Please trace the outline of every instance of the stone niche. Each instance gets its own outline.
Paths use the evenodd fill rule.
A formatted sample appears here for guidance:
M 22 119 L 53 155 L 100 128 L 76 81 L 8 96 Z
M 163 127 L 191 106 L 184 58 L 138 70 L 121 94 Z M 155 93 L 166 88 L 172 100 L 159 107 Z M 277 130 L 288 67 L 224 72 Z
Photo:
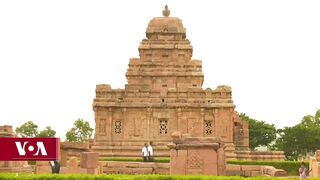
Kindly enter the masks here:
M 167 144 L 170 149 L 170 175 L 208 175 L 221 176 L 225 175 L 226 167 L 225 159 L 224 146 L 222 142 L 218 138 L 210 137 L 184 137 L 178 132 L 172 133 L 173 143 Z

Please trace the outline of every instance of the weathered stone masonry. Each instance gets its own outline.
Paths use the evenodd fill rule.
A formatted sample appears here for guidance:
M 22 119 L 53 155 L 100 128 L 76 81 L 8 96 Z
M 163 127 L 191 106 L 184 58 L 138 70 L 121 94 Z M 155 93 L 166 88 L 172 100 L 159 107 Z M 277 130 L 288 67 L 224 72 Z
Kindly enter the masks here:
M 186 36 L 186 31 L 180 19 L 175 17 L 169 17 L 169 10 L 164 10 L 164 17 L 155 17 L 149 23 L 146 32 L 146 38 L 140 43 L 139 50 L 140 58 L 131 58 L 126 76 L 128 82 L 123 89 L 112 89 L 110 85 L 102 84 L 96 86 L 96 97 L 93 104 L 96 126 L 95 141 L 92 149 L 104 156 L 139 156 L 143 143 L 152 140 L 155 145 L 155 156 L 169 156 L 169 150 L 166 145 L 171 141 L 171 133 L 177 131 L 199 137 L 219 137 L 226 145 L 226 155 L 230 158 L 236 157 L 235 150 L 248 150 L 248 125 L 240 119 L 234 109 L 235 105 L 232 100 L 232 92 L 229 86 L 219 86 L 214 90 L 202 88 L 204 77 L 202 70 L 202 61 L 191 59 L 193 48 Z

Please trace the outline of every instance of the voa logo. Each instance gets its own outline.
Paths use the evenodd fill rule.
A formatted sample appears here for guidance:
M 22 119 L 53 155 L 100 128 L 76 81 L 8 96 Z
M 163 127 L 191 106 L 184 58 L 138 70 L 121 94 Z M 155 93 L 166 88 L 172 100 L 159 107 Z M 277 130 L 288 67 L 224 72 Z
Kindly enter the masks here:
M 32 145 L 28 145 L 29 142 L 23 142 L 23 144 L 20 142 L 15 142 L 18 152 L 20 156 L 25 156 L 26 154 L 26 150 L 31 153 L 35 151 L 35 147 Z M 37 142 L 36 145 L 37 151 L 32 155 L 34 156 L 38 156 L 40 152 L 42 156 L 47 156 L 47 152 L 44 146 L 43 142 Z

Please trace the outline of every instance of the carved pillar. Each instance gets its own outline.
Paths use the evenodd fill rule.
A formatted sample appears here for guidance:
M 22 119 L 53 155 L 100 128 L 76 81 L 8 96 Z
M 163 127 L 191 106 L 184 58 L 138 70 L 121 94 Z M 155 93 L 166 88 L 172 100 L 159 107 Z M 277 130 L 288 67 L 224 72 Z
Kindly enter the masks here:
M 249 125 L 245 122 L 243 121 L 242 127 L 243 139 L 243 147 L 247 150 L 249 150 Z
M 99 134 L 105 135 L 106 131 L 106 119 L 105 118 L 101 118 L 100 120 L 99 118 L 99 128 L 98 131 L 99 129 Z
M 121 135 L 122 139 L 126 139 L 127 138 L 126 135 L 125 130 L 127 129 L 125 128 L 127 125 L 127 115 L 126 117 L 127 108 L 123 108 L 122 111 L 122 118 L 121 131 Z
M 106 133 L 106 137 L 108 140 L 112 140 L 112 128 L 113 130 L 112 121 L 112 115 L 113 111 L 112 113 L 112 108 L 109 108 L 108 111 L 108 119 L 106 123 L 106 127 L 107 129 Z
M 147 139 L 152 139 L 151 134 L 152 131 L 154 131 L 154 126 L 152 122 L 152 108 L 148 107 L 146 110 L 147 114 L 147 118 L 146 116 L 147 122 L 147 130 L 148 128 L 147 135 Z
M 155 86 L 156 82 L 156 78 L 154 77 L 152 77 L 152 89 L 153 89 L 157 88 Z
M 204 129 L 202 128 L 204 128 L 204 124 L 205 114 L 204 108 L 201 108 L 200 117 L 200 126 L 197 127 L 199 127 L 199 131 L 198 136 L 203 136 Z
M 95 118 L 95 130 L 94 139 L 97 139 L 99 132 L 96 130 L 100 129 L 99 125 L 99 121 L 97 113 L 97 108 L 94 108 Z
M 233 134 L 234 118 L 234 110 L 235 109 L 231 108 L 229 110 L 230 113 L 229 114 L 228 126 L 227 127 L 228 132 L 228 136 L 227 139 L 228 137 L 228 142 L 232 142 L 232 143 L 234 142 L 233 138 Z
M 183 132 L 182 129 L 181 122 L 182 124 L 181 120 L 181 117 L 182 113 L 181 112 L 181 108 L 178 108 L 177 111 L 177 131 Z
M 220 138 L 221 137 L 219 132 L 218 129 L 219 125 L 218 116 L 218 109 L 216 108 L 214 108 L 212 114 L 213 112 L 214 126 L 214 134 L 215 136 Z

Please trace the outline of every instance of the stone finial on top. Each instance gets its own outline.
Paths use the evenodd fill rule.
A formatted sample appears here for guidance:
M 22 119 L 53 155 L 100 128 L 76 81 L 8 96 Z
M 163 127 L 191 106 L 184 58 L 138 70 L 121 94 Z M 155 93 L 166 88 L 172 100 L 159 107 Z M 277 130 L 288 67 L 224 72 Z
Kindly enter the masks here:
M 162 13 L 164 17 L 168 17 L 170 14 L 170 10 L 169 10 L 167 5 L 165 5 L 165 8 L 162 12 Z

